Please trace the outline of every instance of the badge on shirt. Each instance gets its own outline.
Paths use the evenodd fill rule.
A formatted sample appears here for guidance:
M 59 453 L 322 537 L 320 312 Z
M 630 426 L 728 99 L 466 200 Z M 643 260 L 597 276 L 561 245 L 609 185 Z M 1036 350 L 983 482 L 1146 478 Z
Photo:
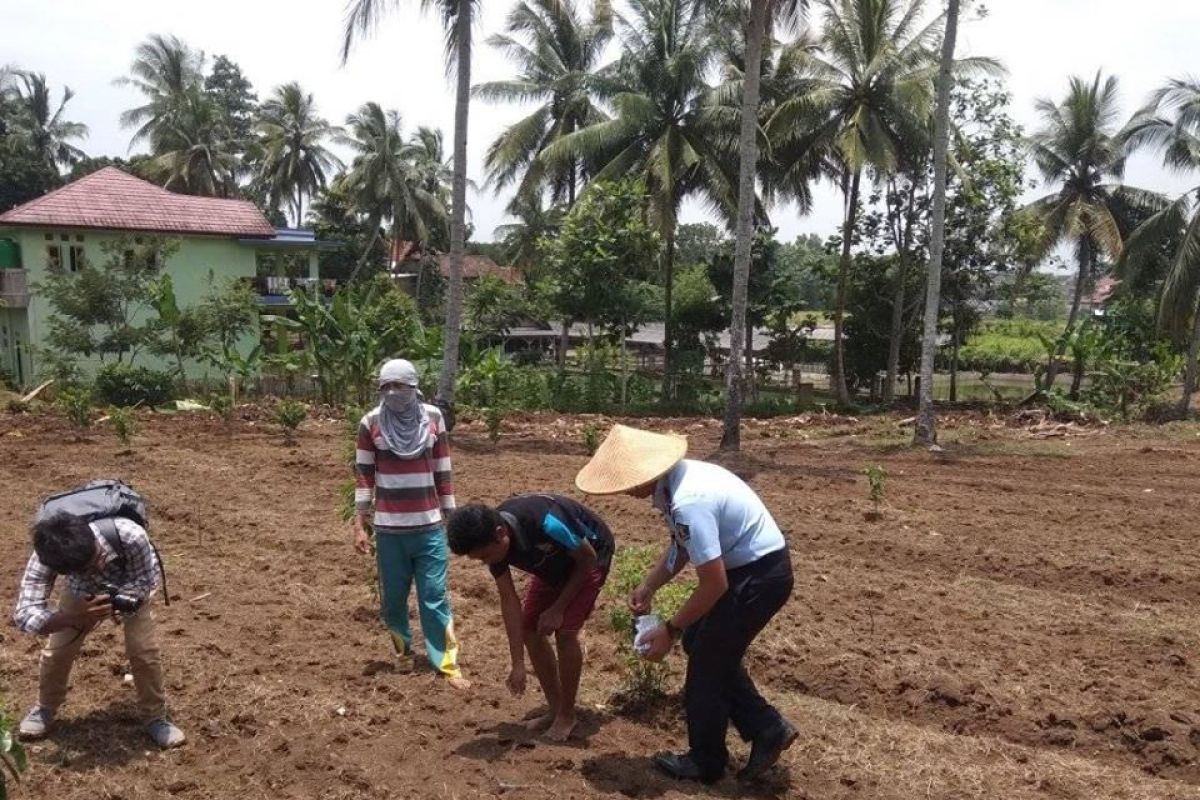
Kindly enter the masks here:
M 675 523 L 674 528 L 676 540 L 681 544 L 686 544 L 690 539 L 690 530 L 688 525 L 679 523 Z

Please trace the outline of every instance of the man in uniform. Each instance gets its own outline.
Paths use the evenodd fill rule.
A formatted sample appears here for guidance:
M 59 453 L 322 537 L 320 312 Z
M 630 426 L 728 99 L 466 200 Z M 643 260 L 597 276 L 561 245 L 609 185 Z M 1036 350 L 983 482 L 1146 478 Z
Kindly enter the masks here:
M 730 720 L 744 740 L 753 744 L 748 762 L 737 776 L 745 780 L 757 778 L 773 766 L 798 736 L 797 729 L 760 695 L 742 663 L 750 643 L 787 601 L 794 583 L 788 548 L 779 527 L 756 493 L 736 476 L 718 465 L 685 459 L 687 443 L 685 438 L 616 425 L 576 479 L 577 488 L 588 494 L 623 494 L 651 500 L 664 516 L 673 542 L 628 600 L 637 615 L 649 614 L 655 592 L 692 562 L 699 585 L 679 611 L 646 637 L 644 658 L 661 661 L 680 638 L 689 657 L 684 691 L 689 743 L 687 754 L 662 753 L 654 757 L 655 765 L 672 777 L 712 783 L 722 778 L 727 764 L 726 733 Z

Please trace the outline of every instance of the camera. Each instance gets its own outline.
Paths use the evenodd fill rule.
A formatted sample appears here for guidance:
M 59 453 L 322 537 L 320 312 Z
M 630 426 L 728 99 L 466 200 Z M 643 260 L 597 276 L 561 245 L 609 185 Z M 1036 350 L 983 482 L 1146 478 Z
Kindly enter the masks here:
M 115 612 L 127 615 L 136 613 L 143 603 L 143 600 L 128 594 L 118 592 L 110 591 L 109 596 L 110 603 Z

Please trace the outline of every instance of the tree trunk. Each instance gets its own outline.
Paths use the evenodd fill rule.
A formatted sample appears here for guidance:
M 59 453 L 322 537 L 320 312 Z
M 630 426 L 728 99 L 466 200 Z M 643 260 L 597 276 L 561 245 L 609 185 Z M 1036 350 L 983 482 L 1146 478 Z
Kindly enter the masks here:
M 956 325 L 956 327 L 953 333 L 951 362 L 950 367 L 950 376 L 949 399 L 951 403 L 957 402 L 958 397 L 957 392 L 957 379 L 959 359 L 960 341 L 960 335 Z
M 904 311 L 908 263 L 905 255 L 899 255 L 897 263 L 896 287 L 893 296 L 886 383 L 883 389 L 882 398 L 884 403 L 891 403 L 894 399 L 894 390 L 897 377 L 904 326 Z
M 665 292 L 664 303 L 665 309 L 664 332 L 664 351 L 662 399 L 668 401 L 674 397 L 674 383 L 671 371 L 672 355 L 672 336 L 673 332 L 672 315 L 673 278 L 675 240 L 675 223 L 673 219 L 666 234 L 665 269 Z
M 376 243 L 379 239 L 379 226 L 377 223 L 374 227 L 372 236 L 366 248 L 360 257 L 355 267 L 347 280 L 347 284 L 353 282 L 368 259 L 371 252 Z
M 753 215 L 755 204 L 755 179 L 758 159 L 756 133 L 761 73 L 761 58 L 768 11 L 768 0 L 751 0 L 749 28 L 747 35 L 739 143 L 739 177 L 732 298 L 732 317 L 730 331 L 730 355 L 726 368 L 726 384 L 727 400 L 720 446 L 722 450 L 739 450 L 743 382 L 741 372 L 743 349 L 752 353 L 752 341 L 744 341 L 747 322 L 748 285 L 753 233 Z
M 562 322 L 561 336 L 556 361 L 559 369 L 565 369 L 566 365 L 566 358 L 570 343 L 570 332 L 571 320 L 565 318 Z
M 1065 351 L 1068 341 L 1076 326 L 1081 305 L 1082 297 L 1090 275 L 1093 255 L 1091 244 L 1086 235 L 1081 237 L 1079 265 L 1073 299 L 1065 330 L 1050 359 L 1042 388 L 1043 391 L 1049 391 L 1055 382 L 1061 358 Z
M 948 143 L 952 71 L 960 5 L 960 0 L 949 0 L 946 25 L 940 60 L 937 84 L 937 101 L 934 124 L 934 177 L 931 234 L 920 377 L 920 391 L 918 417 L 914 431 L 914 445 L 934 445 L 937 439 L 933 392 L 934 361 L 936 356 L 943 254 L 945 239 L 945 223 Z
M 1198 292 L 1196 300 L 1193 304 L 1193 319 L 1192 334 L 1187 356 L 1182 397 L 1179 406 L 1180 413 L 1185 417 L 1190 414 L 1190 408 L 1191 398 L 1197 387 L 1198 359 L 1200 355 L 1200 292 Z
M 1077 349 L 1074 358 L 1072 382 L 1068 397 L 1072 400 L 1078 400 L 1086 368 L 1086 355 L 1082 351 Z
M 844 319 L 847 283 L 851 262 L 852 239 L 857 213 L 861 176 L 861 171 L 855 171 L 850 180 L 849 192 L 847 194 L 841 258 L 835 296 L 834 329 L 834 353 L 833 374 L 831 380 L 838 404 L 844 406 L 849 405 L 850 400 L 845 373 L 844 340 Z
M 468 117 L 471 82 L 471 41 L 473 17 L 471 3 L 460 3 L 455 21 L 457 38 L 457 86 L 455 107 L 451 228 L 450 232 L 449 275 L 446 310 L 443 361 L 436 397 L 448 405 L 453 403 L 459 353 L 463 296 L 462 265 L 465 248 L 465 217 L 466 205 Z

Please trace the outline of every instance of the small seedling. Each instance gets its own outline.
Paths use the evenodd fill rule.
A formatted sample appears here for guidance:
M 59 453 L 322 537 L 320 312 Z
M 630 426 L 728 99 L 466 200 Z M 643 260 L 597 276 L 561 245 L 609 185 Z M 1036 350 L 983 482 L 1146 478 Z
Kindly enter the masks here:
M 137 420 L 131 408 L 115 407 L 109 411 L 109 420 L 117 437 L 121 443 L 127 445 L 136 433 L 138 427 Z
M 586 449 L 589 455 L 593 455 L 598 448 L 600 440 L 599 430 L 594 423 L 588 423 L 582 430 L 583 441 Z
M 90 426 L 93 412 L 93 405 L 91 392 L 85 388 L 69 388 L 63 390 L 59 396 L 59 405 L 71 423 L 81 430 Z
M 285 442 L 290 445 L 294 443 L 294 432 L 307 416 L 307 407 L 299 401 L 285 400 L 278 403 L 275 409 L 275 421 L 285 429 Z
M 885 495 L 885 483 L 889 475 L 883 467 L 876 465 L 872 465 L 865 468 L 863 472 L 867 479 L 869 486 L 869 498 L 873 505 L 873 510 L 867 514 L 868 519 L 878 519 L 882 516 L 880 507 Z
M 487 409 L 486 414 L 486 422 L 489 440 L 494 443 L 499 440 L 501 427 L 504 417 L 504 411 L 501 407 L 492 406 Z

